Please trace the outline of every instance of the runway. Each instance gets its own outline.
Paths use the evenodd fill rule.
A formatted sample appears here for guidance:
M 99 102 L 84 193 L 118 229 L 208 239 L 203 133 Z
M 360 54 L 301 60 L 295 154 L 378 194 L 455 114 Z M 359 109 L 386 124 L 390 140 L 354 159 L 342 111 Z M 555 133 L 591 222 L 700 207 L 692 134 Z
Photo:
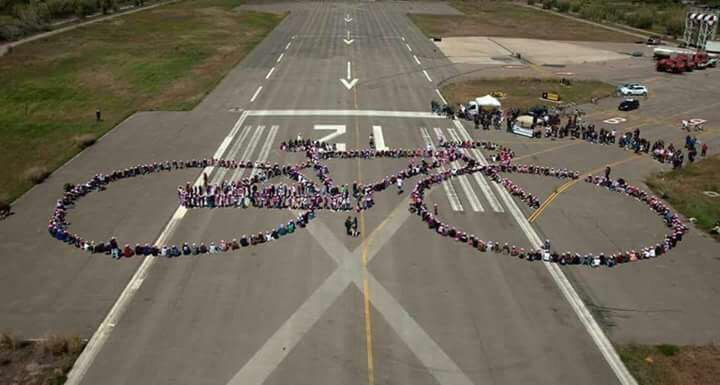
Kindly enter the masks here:
M 414 148 L 438 145 L 441 136 L 449 140 L 486 139 L 467 125 L 429 114 L 430 100 L 440 100 L 438 84 L 458 71 L 406 17 L 407 3 L 305 3 L 257 5 L 253 9 L 290 10 L 288 17 L 190 113 L 149 112 L 136 114 L 18 201 L 19 214 L 1 223 L 0 326 L 31 337 L 49 333 L 76 333 L 94 339 L 70 376 L 69 384 L 299 384 L 553 384 L 633 384 L 607 355 L 614 353 L 578 314 L 578 305 L 558 281 L 564 274 L 542 264 L 475 252 L 434 234 L 407 210 L 407 196 L 391 189 L 378 195 L 376 207 L 362 215 L 360 238 L 344 235 L 345 214 L 323 211 L 307 230 L 265 245 L 229 253 L 175 258 L 135 258 L 119 261 L 84 254 L 47 237 L 45 224 L 63 183 L 84 181 L 94 174 L 153 160 L 217 157 L 284 164 L 300 162 L 303 155 L 279 151 L 280 143 L 298 137 L 320 139 L 353 148 L 367 147 L 370 133 L 386 147 Z M 172 244 L 237 238 L 291 219 L 293 212 L 241 209 L 179 209 L 175 193 L 177 186 L 200 177 L 196 170 L 130 179 L 84 200 L 70 214 L 73 229 L 97 240 L 111 236 L 143 243 L 160 239 Z M 546 233 L 524 222 L 529 212 L 482 175 L 457 178 L 433 190 L 430 198 L 445 218 L 486 239 L 497 239 L 531 249 Z M 332 160 L 327 163 L 337 183 L 378 180 L 408 165 L 404 160 Z M 660 237 L 664 227 L 639 204 L 629 204 L 628 216 L 642 217 L 627 242 Z M 596 234 L 567 236 L 574 224 L 560 221 L 549 226 L 564 245 L 601 243 Z M 244 177 L 243 171 L 209 169 L 212 181 Z M 454 12 L 432 3 L 428 12 Z M 542 191 L 542 179 L 524 181 Z M 485 162 L 485 154 L 474 150 L 470 155 Z

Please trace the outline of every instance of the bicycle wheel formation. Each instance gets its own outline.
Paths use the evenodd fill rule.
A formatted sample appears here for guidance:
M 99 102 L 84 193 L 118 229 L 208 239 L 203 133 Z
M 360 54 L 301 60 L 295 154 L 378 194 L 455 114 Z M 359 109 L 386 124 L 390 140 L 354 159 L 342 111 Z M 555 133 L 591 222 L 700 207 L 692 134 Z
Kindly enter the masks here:
M 428 225 L 429 230 L 465 244 L 480 252 L 493 251 L 531 260 L 541 260 L 562 264 L 614 265 L 658 256 L 667 252 L 679 243 L 688 228 L 660 199 L 622 181 L 590 176 L 583 178 L 585 182 L 636 198 L 647 205 L 663 219 L 669 230 L 663 240 L 638 250 L 621 251 L 611 255 L 570 253 L 556 253 L 547 243 L 542 248 L 528 251 L 494 240 L 482 240 L 467 231 L 445 223 L 428 208 L 425 201 L 426 193 L 435 185 L 462 175 L 481 173 L 500 185 L 511 195 L 533 208 L 539 207 L 539 199 L 500 174 L 522 173 L 548 177 L 578 179 L 581 173 L 575 171 L 507 162 L 482 165 L 464 152 L 469 148 L 493 150 L 497 147 L 494 143 L 471 141 L 445 143 L 439 150 L 398 148 L 379 151 L 372 149 L 337 151 L 329 144 L 309 142 L 290 148 L 284 145 L 283 150 L 305 152 L 307 160 L 294 165 L 256 164 L 250 161 L 211 159 L 157 162 L 114 171 L 108 175 L 98 174 L 87 182 L 69 187 L 58 201 L 48 226 L 50 236 L 91 253 L 109 253 L 116 257 L 129 257 L 136 254 L 172 256 L 230 251 L 263 244 L 294 233 L 297 228 L 303 228 L 323 210 L 339 212 L 370 210 L 374 205 L 374 195 L 395 184 L 398 178 L 405 180 L 422 175 L 409 196 L 409 209 Z M 181 170 L 189 168 L 206 169 L 200 182 L 178 187 L 179 204 L 186 209 L 228 207 L 294 210 L 300 211 L 294 219 L 270 229 L 228 241 L 222 240 L 180 245 L 136 244 L 134 248 L 113 238 L 106 242 L 96 242 L 71 232 L 67 219 L 67 213 L 79 199 L 93 192 L 102 191 L 111 183 L 128 178 Z M 378 158 L 406 158 L 409 162 L 407 167 L 372 183 L 353 186 L 353 192 L 335 183 L 323 161 L 331 159 L 358 159 L 368 160 Z M 207 173 L 214 168 L 253 170 L 249 177 L 234 181 L 223 181 L 215 185 L 208 182 Z M 445 170 L 444 165 L 461 160 L 464 164 L 461 168 Z M 292 183 L 268 183 L 281 176 L 290 179 Z M 308 171 L 314 172 L 316 181 L 302 173 Z

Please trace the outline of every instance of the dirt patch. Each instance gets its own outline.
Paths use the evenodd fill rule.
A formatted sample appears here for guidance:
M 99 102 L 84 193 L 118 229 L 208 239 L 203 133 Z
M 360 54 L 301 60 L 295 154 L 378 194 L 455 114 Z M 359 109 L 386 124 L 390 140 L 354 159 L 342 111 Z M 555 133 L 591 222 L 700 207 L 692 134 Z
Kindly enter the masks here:
M 0 384 L 32 385 L 61 384 L 65 382 L 67 374 L 85 346 L 85 342 L 76 337 L 70 338 L 53 336 L 39 341 L 19 341 L 8 335 L 4 334 L 0 336 Z
M 515 107 L 523 109 L 542 104 L 551 105 L 552 103 L 539 100 L 543 92 L 554 92 L 560 95 L 561 101 L 580 104 L 590 102 L 592 97 L 603 98 L 613 95 L 615 89 L 612 85 L 598 81 L 587 81 L 573 80 L 569 86 L 562 85 L 560 79 L 550 78 L 546 79 L 532 78 L 494 78 L 490 79 L 477 79 L 457 82 L 448 84 L 442 87 L 441 91 L 450 104 L 466 103 L 470 100 L 498 91 L 505 93 L 505 97 L 500 100 L 505 108 Z
M 688 346 L 660 345 L 654 346 L 632 345 L 618 347 L 619 354 L 640 385 L 717 385 L 720 377 L 720 347 L 714 345 L 704 346 Z
M 431 36 L 449 37 L 454 36 L 487 36 L 527 38 L 549 40 L 633 42 L 637 38 L 621 33 L 551 14 L 516 5 L 509 2 L 499 1 L 461 1 L 457 0 L 449 3 L 465 14 L 461 16 L 410 14 L 411 18 L 426 35 Z

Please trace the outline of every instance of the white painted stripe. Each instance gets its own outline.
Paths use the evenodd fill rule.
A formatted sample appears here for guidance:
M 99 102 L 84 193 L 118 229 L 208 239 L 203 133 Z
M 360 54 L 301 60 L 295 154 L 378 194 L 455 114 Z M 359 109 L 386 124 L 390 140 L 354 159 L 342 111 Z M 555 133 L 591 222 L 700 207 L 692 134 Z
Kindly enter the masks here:
M 104 319 L 96 330 L 69 372 L 65 384 L 70 385 L 80 385 L 90 367 L 109 338 L 114 328 L 139 290 L 156 261 L 158 257 L 146 256 Z M 179 223 L 188 211 L 183 206 L 178 207 L 155 242 L 156 245 L 164 244 L 171 236 Z M 248 115 L 245 111 L 240 117 L 229 134 L 217 149 L 213 157 L 221 158 Z M 196 180 L 194 185 L 199 185 L 204 180 L 201 173 Z M 212 171 L 212 168 L 206 168 L 203 172 Z
M 413 55 L 413 59 L 417 62 L 416 63 L 420 65 L 421 63 L 417 56 L 415 55 Z
M 425 70 L 422 71 L 425 76 L 429 82 L 432 82 L 432 80 L 429 75 L 427 71 Z
M 462 205 L 452 184 L 447 180 L 442 182 L 443 187 L 445 191 L 452 210 L 455 211 L 463 211 Z M 433 150 L 435 150 L 435 147 L 431 138 L 431 137 L 425 127 L 421 127 L 421 135 L 426 145 L 430 145 Z M 440 167 L 441 171 L 445 171 L 445 167 Z
M 243 130 L 239 138 L 236 140 L 234 145 L 226 155 L 226 159 L 234 159 L 241 148 L 245 140 L 249 135 L 252 130 L 252 126 L 248 125 Z M 214 179 L 213 183 L 222 180 L 227 172 L 227 168 L 223 167 L 218 170 Z
M 259 86 L 253 95 L 250 100 L 250 102 L 254 102 L 257 97 L 261 91 L 263 87 L 261 86 Z
M 266 80 L 269 79 L 272 74 L 275 70 L 275 67 L 272 67 L 267 74 L 265 78 Z
M 467 197 L 473 211 L 478 212 L 483 212 L 484 210 L 468 179 L 466 175 L 461 175 L 456 177 L 460 184 Z M 435 127 L 434 130 L 438 138 L 442 137 L 445 139 L 442 131 L 439 127 Z M 454 131 L 455 130 L 448 130 L 452 140 L 459 141 L 459 139 Z M 455 161 L 451 163 L 451 164 L 454 169 L 461 169 L 459 162 Z
M 288 43 L 285 48 L 286 50 L 289 49 L 292 43 L 292 41 Z
M 407 44 L 405 44 L 409 51 L 412 52 L 413 52 L 413 51 L 410 45 L 406 43 Z
M 276 61 L 276 63 L 278 63 L 283 59 L 284 55 L 284 53 L 281 53 Z
M 389 148 L 385 145 L 385 144 L 382 127 L 378 125 L 373 125 L 372 130 L 373 128 L 373 135 L 375 143 L 375 148 L 378 150 L 385 150 Z
M 347 80 L 350 80 L 352 78 L 351 71 L 351 63 L 349 60 L 347 63 Z
M 585 328 L 588 332 L 608 364 L 622 385 L 639 385 L 621 360 L 615 349 L 605 334 L 591 314 L 584 303 L 558 266 L 548 262 L 544 262 L 545 266 Z M 542 246 L 543 242 L 523 214 L 515 202 L 506 190 L 496 183 L 494 184 L 499 195 L 515 220 L 533 247 L 538 248 Z M 480 164 L 489 164 L 482 153 L 480 153 Z
M 439 91 L 438 89 L 435 89 L 435 91 L 440 98 L 444 104 L 447 104 L 447 102 L 445 98 L 443 96 Z
M 404 41 L 406 41 L 404 36 L 401 36 L 401 40 Z
M 476 182 L 479 186 L 488 201 L 495 212 L 504 212 L 503 207 L 493 193 L 489 185 L 484 176 L 479 173 L 474 173 L 473 176 Z M 455 124 L 461 137 L 465 140 L 472 140 L 469 134 L 466 130 L 463 125 L 456 121 Z M 474 148 L 469 151 L 474 157 L 475 159 L 479 159 L 482 155 L 478 149 Z
M 261 163 L 266 161 L 268 157 L 276 136 L 279 126 L 273 125 L 271 127 L 267 137 L 266 136 L 266 141 L 260 151 L 257 161 Z M 255 168 L 251 171 L 250 178 L 258 173 L 259 169 Z
M 361 116 L 384 117 L 411 118 L 442 119 L 447 119 L 445 115 L 440 116 L 431 112 L 399 111 L 367 110 L 247 110 L 249 116 Z
M 266 126 L 262 125 L 257 127 L 246 148 L 242 155 L 238 160 L 245 161 L 252 160 L 252 155 L 259 141 L 261 135 Z M 231 179 L 234 181 L 242 178 L 246 170 L 245 168 L 237 168 L 234 172 Z

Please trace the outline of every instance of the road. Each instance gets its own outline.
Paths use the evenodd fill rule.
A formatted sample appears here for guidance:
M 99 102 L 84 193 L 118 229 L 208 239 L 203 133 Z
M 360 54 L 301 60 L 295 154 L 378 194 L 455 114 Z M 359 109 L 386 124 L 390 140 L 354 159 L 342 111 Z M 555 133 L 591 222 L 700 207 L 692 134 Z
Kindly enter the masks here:
M 299 136 L 319 139 L 337 133 L 331 140 L 351 148 L 366 147 L 371 131 L 389 147 L 423 147 L 436 144 L 440 135 L 450 138 L 480 137 L 480 133 L 427 113 L 431 99 L 440 99 L 436 84 L 458 72 L 406 18 L 407 9 L 454 13 L 442 4 L 404 3 L 296 3 L 254 6 L 264 10 L 290 9 L 290 14 L 194 111 L 186 113 L 151 112 L 136 114 L 19 200 L 14 209 L 19 213 L 0 224 L 0 254 L 4 259 L 0 277 L 0 326 L 26 336 L 74 333 L 94 338 L 71 375 L 71 383 L 90 384 L 440 384 L 619 384 L 618 373 L 581 320 L 546 265 L 475 252 L 433 234 L 406 210 L 408 197 L 391 189 L 377 196 L 377 206 L 361 215 L 361 237 L 351 238 L 344 235 L 344 214 L 324 211 L 306 230 L 263 246 L 232 253 L 189 257 L 113 260 L 99 256 L 88 256 L 48 238 L 44 227 L 63 182 L 85 180 L 95 173 L 155 160 L 217 156 L 282 163 L 297 163 L 301 155 L 279 151 L 279 143 Z M 226 209 L 177 211 L 175 187 L 198 177 L 197 170 L 126 180 L 80 202 L 70 215 L 73 229 L 94 239 L 115 237 L 147 243 L 161 238 L 175 244 L 237 238 L 291 219 L 292 212 Z M 503 240 L 529 249 L 532 242 L 519 224 L 517 205 L 483 177 L 471 177 L 434 189 L 430 197 L 445 218 L 487 239 Z M 541 229 L 562 229 L 556 238 L 565 246 L 602 244 L 603 239 L 633 231 L 619 242 L 658 238 L 664 229 L 640 204 L 620 204 L 625 215 L 641 218 L 629 228 L 574 234 L 562 218 Z M 333 161 L 327 162 L 337 183 L 377 180 L 407 165 L 401 160 Z M 211 170 L 210 179 L 237 178 L 240 174 Z M 541 181 L 520 179 L 539 191 L 551 188 Z M 613 198 L 601 194 L 599 200 L 612 207 Z

